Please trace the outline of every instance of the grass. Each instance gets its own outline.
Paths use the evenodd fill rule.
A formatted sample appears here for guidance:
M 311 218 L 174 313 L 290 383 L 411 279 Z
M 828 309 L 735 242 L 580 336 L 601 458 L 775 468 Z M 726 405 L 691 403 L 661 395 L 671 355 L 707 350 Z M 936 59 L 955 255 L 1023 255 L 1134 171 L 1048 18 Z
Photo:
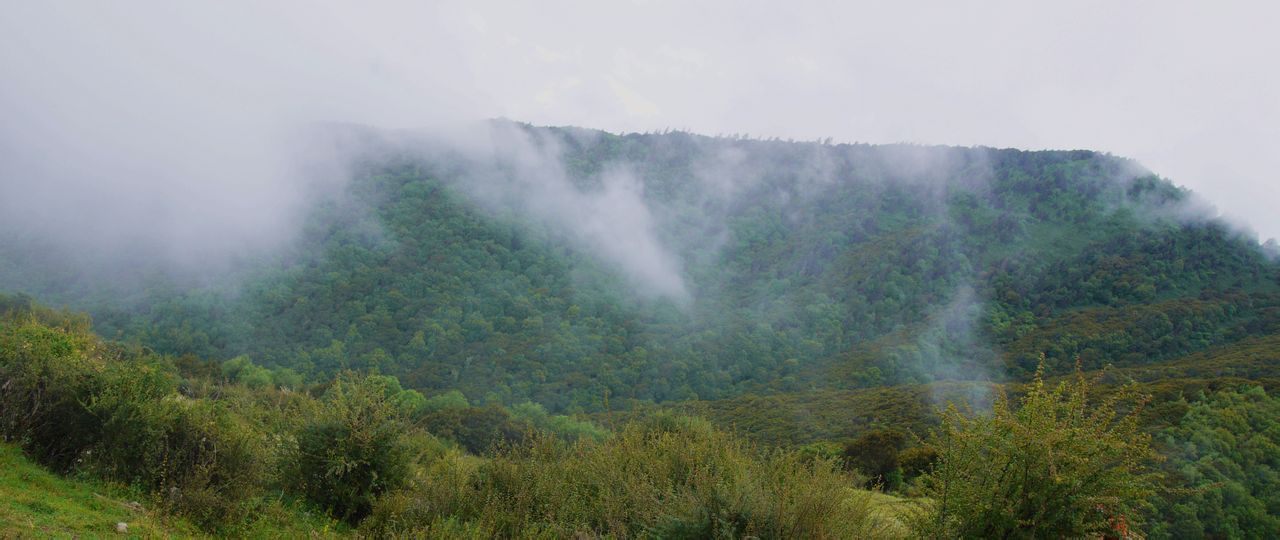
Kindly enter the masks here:
M 868 519 L 870 523 L 868 529 L 875 531 L 878 538 L 892 539 L 911 538 L 911 533 L 908 521 L 910 515 L 918 510 L 922 503 L 922 499 L 910 499 L 879 491 L 865 490 L 850 488 L 848 498 L 854 500 L 863 499 L 869 510 Z
M 145 497 L 125 487 L 89 480 L 61 477 L 32 462 L 14 445 L 0 443 L 0 538 L 205 538 L 210 536 L 183 519 L 148 509 L 137 501 L 147 501 Z M 309 512 L 282 500 L 263 501 L 254 520 L 222 533 L 228 537 L 265 539 L 284 538 L 337 538 L 350 536 L 350 529 L 315 512 Z M 127 523 L 127 533 L 121 534 L 116 531 L 116 523 Z
M 0 448 L 0 538 L 91 538 L 111 536 L 126 538 L 192 538 L 201 536 L 197 528 L 181 520 L 159 515 L 134 502 L 140 498 L 125 488 L 89 481 L 82 481 L 60 477 L 31 462 L 14 445 L 2 444 Z M 115 530 L 118 522 L 127 523 L 127 533 L 121 534 Z

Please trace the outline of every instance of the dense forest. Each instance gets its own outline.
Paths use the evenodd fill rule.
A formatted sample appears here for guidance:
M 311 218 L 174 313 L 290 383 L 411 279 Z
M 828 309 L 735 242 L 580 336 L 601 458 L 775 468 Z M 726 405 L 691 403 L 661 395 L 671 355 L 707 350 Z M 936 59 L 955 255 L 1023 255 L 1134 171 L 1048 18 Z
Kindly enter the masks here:
M 1139 530 L 1151 537 L 1265 538 L 1280 533 L 1280 266 L 1265 246 L 1206 212 L 1192 194 L 1125 159 L 1094 152 L 849 144 L 707 137 L 681 132 L 626 134 L 493 122 L 483 152 L 420 135 L 335 126 L 350 144 L 351 180 L 315 196 L 295 237 L 277 251 L 246 253 L 212 276 L 173 269 L 140 249 L 73 249 L 34 231 L 0 231 L 0 414 L 4 436 L 44 466 L 130 485 L 203 530 L 242 535 L 276 526 L 249 519 L 270 505 L 282 522 L 329 518 L 345 533 L 399 535 L 699 537 L 1093 535 Z M 991 479 L 972 464 L 1002 460 L 1048 466 L 1099 485 L 1050 518 L 1019 506 L 1060 478 Z M 1087 477 L 1101 462 L 1052 463 L 1062 452 L 1104 456 L 1115 477 Z M 976 500 L 1008 500 L 999 516 Z M 1054 435 L 1085 434 L 1100 447 Z
M 344 190 L 317 202 L 297 240 L 287 251 L 241 263 L 247 277 L 227 286 L 192 285 L 158 268 L 124 291 L 44 250 L 38 234 L 2 243 L 2 288 L 91 313 L 100 333 L 169 354 L 225 359 L 246 355 L 256 364 L 320 378 L 344 369 L 375 369 L 417 389 L 458 389 L 473 401 L 507 403 L 531 400 L 557 411 L 601 411 L 607 394 L 614 403 L 724 398 L 748 392 L 842 389 L 954 379 L 1026 380 L 1043 352 L 1053 373 L 1069 371 L 1078 357 L 1089 368 L 1157 363 L 1280 331 L 1280 270 L 1251 239 L 1192 211 L 1191 195 L 1119 158 L 1090 152 L 1030 152 L 976 148 L 846 145 L 707 138 L 683 133 L 632 135 L 502 125 L 497 144 L 524 145 L 546 154 L 535 167 L 560 170 L 530 172 L 529 159 L 499 155 L 486 162 L 459 152 L 430 152 L 406 143 L 365 158 Z M 671 259 L 670 271 L 633 269 L 647 262 L 608 256 L 582 228 L 598 227 L 592 209 L 625 213 L 638 205 L 651 215 L 627 250 L 643 250 L 650 239 Z M 539 199 L 542 182 L 582 196 L 584 209 L 556 208 L 572 216 L 557 221 L 512 199 Z M 636 196 L 612 207 L 597 203 L 630 188 Z

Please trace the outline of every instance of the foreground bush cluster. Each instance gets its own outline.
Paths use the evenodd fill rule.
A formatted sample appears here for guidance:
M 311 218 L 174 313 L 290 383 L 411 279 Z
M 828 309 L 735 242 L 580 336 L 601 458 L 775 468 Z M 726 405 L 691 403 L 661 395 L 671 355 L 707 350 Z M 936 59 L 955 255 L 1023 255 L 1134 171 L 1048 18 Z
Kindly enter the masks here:
M 862 538 L 918 536 L 935 538 L 1150 537 L 1267 537 L 1280 510 L 1280 401 L 1259 387 L 1167 400 L 1150 416 L 1136 387 L 1100 388 L 1082 376 L 1053 385 L 1037 377 L 1013 398 L 1001 396 L 987 415 L 944 410 L 933 436 L 926 439 L 889 427 L 873 428 L 842 444 L 829 441 L 797 447 L 759 447 L 695 418 L 658 411 L 638 415 L 610 432 L 582 419 L 553 415 L 534 404 L 473 406 L 459 393 L 427 396 L 402 388 L 394 377 L 347 372 L 312 386 L 240 358 L 220 365 L 183 357 L 176 360 L 101 340 L 92 334 L 87 318 L 44 309 L 19 299 L 0 297 L 0 436 L 51 470 L 95 477 L 145 494 L 162 515 L 180 516 L 212 533 L 236 536 L 276 536 L 331 524 L 341 531 L 377 537 Z M 910 499 L 895 499 L 868 489 L 893 491 Z M 277 521 L 280 527 L 262 526 L 263 515 Z
M 601 444 L 586 442 L 568 444 L 542 436 L 517 450 L 482 461 L 454 452 L 435 462 L 412 486 L 383 498 L 368 523 L 372 532 L 420 537 L 466 535 L 482 537 L 525 535 L 565 538 L 582 531 L 624 537 L 641 535 L 662 538 L 867 538 L 887 535 L 887 522 L 874 517 L 869 493 L 854 490 L 857 479 L 832 460 L 808 461 L 795 452 L 759 452 L 700 420 L 662 416 L 642 424 L 632 424 Z
M 31 457 L 60 472 L 82 471 L 141 487 L 154 495 L 156 505 L 188 516 L 201 525 L 211 527 L 241 519 L 249 508 L 244 504 L 267 480 L 267 449 L 263 444 L 263 432 L 238 415 L 228 401 L 189 398 L 178 392 L 179 378 L 162 364 L 94 339 L 78 320 L 64 319 L 49 327 L 32 316 L 27 321 L 12 321 L 0 326 L 0 431 L 6 440 L 18 442 Z
M 387 377 L 344 374 L 309 393 L 185 377 L 166 359 L 102 342 L 89 333 L 86 320 L 37 309 L 9 315 L 0 325 L 0 418 L 4 440 L 19 443 L 27 454 L 56 471 L 88 474 L 140 488 L 151 495 L 153 505 L 211 530 L 233 535 L 250 514 L 281 497 L 315 508 L 375 536 L 571 536 L 575 534 L 678 537 L 737 536 L 838 538 L 871 535 L 886 523 L 872 516 L 867 494 L 854 489 L 861 481 L 832 460 L 810 460 L 795 452 L 759 450 L 696 419 L 663 416 L 622 428 L 611 436 L 527 406 L 510 415 L 566 429 L 573 437 L 530 427 L 517 436 L 503 438 L 510 426 L 473 427 L 471 416 L 435 411 Z M 478 456 L 464 444 L 438 439 L 422 427 L 434 424 L 467 440 L 469 431 L 492 432 L 487 450 Z M 499 409 L 443 408 L 443 412 L 474 410 L 480 418 Z

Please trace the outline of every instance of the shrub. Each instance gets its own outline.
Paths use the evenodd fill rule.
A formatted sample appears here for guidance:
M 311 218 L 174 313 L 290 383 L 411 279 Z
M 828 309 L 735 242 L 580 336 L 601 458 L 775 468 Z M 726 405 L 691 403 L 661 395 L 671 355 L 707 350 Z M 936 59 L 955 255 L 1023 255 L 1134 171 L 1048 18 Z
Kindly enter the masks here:
M 990 416 L 967 417 L 949 406 L 935 444 L 939 453 L 936 468 L 924 477 L 924 490 L 936 503 L 915 522 L 916 533 L 922 537 L 999 538 L 1034 538 L 1127 537 L 1134 534 L 1154 490 L 1156 476 L 1147 466 L 1158 457 L 1150 446 L 1150 437 L 1139 429 L 1138 418 L 1144 401 L 1130 386 L 1097 403 L 1089 400 L 1090 382 L 1078 371 L 1075 380 L 1047 388 L 1039 372 L 1016 410 L 1004 396 L 997 400 Z
M 1280 398 L 1267 394 L 1263 387 L 1254 386 L 1199 395 L 1193 402 L 1184 403 L 1186 412 L 1178 422 L 1157 432 L 1156 438 L 1168 452 L 1169 460 L 1164 465 L 1167 487 L 1156 502 L 1165 523 L 1151 531 L 1152 538 L 1263 538 L 1280 532 Z
M 189 516 L 199 524 L 211 529 L 242 516 L 246 501 L 257 489 L 264 461 L 249 431 L 213 402 L 185 400 L 176 393 L 177 379 L 166 364 L 147 357 L 123 357 L 122 352 L 99 342 L 90 335 L 32 323 L 0 324 L 0 424 L 7 439 L 20 441 L 27 453 L 46 465 L 66 473 L 76 468 L 115 481 L 128 483 L 154 494 L 162 508 Z
M 271 371 L 271 379 L 275 386 L 284 389 L 297 390 L 303 388 L 306 379 L 296 371 L 290 368 L 277 368 Z
M 253 363 L 249 357 L 242 355 L 227 361 L 222 366 L 222 372 L 228 378 L 253 389 L 264 389 L 273 385 L 273 373 L 269 370 Z
M 486 460 L 452 452 L 433 462 L 411 488 L 383 497 L 363 527 L 374 536 L 395 535 L 418 536 L 452 533 L 493 537 L 654 537 L 867 538 L 882 533 L 863 493 L 850 488 L 858 480 L 840 468 L 835 460 L 818 460 L 792 452 L 760 452 L 728 434 L 713 429 L 705 421 L 680 417 L 662 417 L 645 423 L 629 425 L 600 443 L 585 438 L 569 443 L 547 434 L 538 435 L 520 447 L 507 449 Z
M 31 322 L 0 325 L 0 432 L 5 440 L 18 442 L 30 456 L 49 467 L 62 472 L 69 471 L 80 457 L 82 452 L 96 441 L 101 429 L 97 420 L 82 404 L 103 385 L 103 364 L 85 352 L 93 346 L 85 336 Z
M 822 460 L 837 462 L 841 462 L 843 459 L 844 446 L 839 443 L 832 441 L 817 441 L 800 446 L 795 449 L 796 453 L 802 458 L 809 461 Z
M 87 407 L 102 424 L 101 437 L 85 460 L 85 466 L 104 477 L 133 484 L 153 493 L 157 504 L 166 510 L 184 515 L 202 527 L 212 530 L 243 518 L 250 508 L 250 500 L 262 487 L 267 459 L 253 431 L 232 415 L 218 402 L 187 399 L 173 391 L 176 383 L 154 366 L 136 363 L 111 366 L 108 382 L 101 393 L 94 395 Z
M 893 429 L 874 429 L 847 443 L 844 448 L 843 456 L 847 464 L 867 475 L 869 487 L 880 486 L 886 489 L 896 489 L 902 481 L 902 473 L 899 463 L 899 453 L 907 443 L 907 434 Z
M 584 437 L 602 441 L 608 434 L 605 430 L 586 420 L 581 420 L 565 415 L 551 415 L 540 404 L 525 402 L 511 407 L 511 416 L 535 428 L 558 436 L 567 440 L 573 440 Z
M 161 483 L 152 485 L 155 492 L 162 494 L 164 505 L 188 517 L 206 529 L 213 529 L 242 520 L 253 507 L 253 497 L 261 491 L 268 457 L 262 452 L 255 434 L 216 403 L 204 401 L 187 401 L 168 399 L 157 404 L 168 423 L 168 431 L 154 458 Z
M 423 414 L 418 421 L 427 431 L 437 436 L 454 441 L 470 452 L 477 454 L 488 454 L 499 448 L 519 444 L 524 440 L 531 426 L 522 422 L 515 421 L 507 410 L 499 405 L 488 405 L 483 407 L 449 408 Z
M 324 403 L 314 417 L 305 422 L 298 433 L 296 453 L 293 460 L 292 487 L 337 518 L 353 523 L 358 522 L 370 512 L 374 501 L 380 494 L 403 486 L 409 477 L 413 453 L 406 436 L 407 424 L 402 418 L 400 409 L 387 397 L 384 385 L 379 381 L 347 373 L 339 377 L 324 396 Z
M 904 479 L 911 479 L 916 478 L 931 471 L 936 464 L 938 457 L 938 453 L 936 449 L 931 446 L 926 445 L 907 448 L 898 454 L 898 458 Z
M 460 391 L 454 390 L 450 390 L 426 399 L 418 412 L 433 412 L 452 409 L 460 409 L 469 408 L 470 404 L 466 398 Z

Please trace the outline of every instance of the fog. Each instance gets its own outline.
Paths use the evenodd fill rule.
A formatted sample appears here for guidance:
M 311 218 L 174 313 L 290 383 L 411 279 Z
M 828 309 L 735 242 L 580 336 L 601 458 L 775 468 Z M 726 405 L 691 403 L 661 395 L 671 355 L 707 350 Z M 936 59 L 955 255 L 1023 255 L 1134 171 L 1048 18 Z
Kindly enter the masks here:
M 485 3 L 466 8 L 462 36 L 475 61 L 477 80 L 492 81 L 504 115 L 535 123 L 576 124 L 621 131 L 681 128 L 714 135 L 740 133 L 810 140 L 832 137 L 838 142 L 951 144 L 1038 149 L 1092 149 L 1134 158 L 1157 173 L 1199 191 L 1230 217 L 1251 223 L 1265 238 L 1280 235 L 1280 218 L 1270 209 L 1280 197 L 1280 152 L 1280 81 L 1280 36 L 1271 27 L 1280 6 L 1256 2 L 1077 2 L 1052 4 L 1004 1 L 975 4 L 947 2 L 842 3 L 794 2 L 782 6 L 756 2 L 687 3 L 655 1 L 617 4 L 548 2 L 510 6 Z
M 446 133 L 432 145 L 458 153 L 469 162 L 459 185 L 475 200 L 490 210 L 536 222 L 603 260 L 628 279 L 632 289 L 644 296 L 663 297 L 683 303 L 690 299 L 679 258 L 658 238 L 658 225 L 643 192 L 644 186 L 625 163 L 613 164 L 599 176 L 600 189 L 584 190 L 575 185 L 563 165 L 563 150 L 559 140 L 542 130 L 528 130 L 509 121 L 473 125 L 468 131 L 476 135 L 459 138 L 456 133 Z
M 137 252 L 190 267 L 211 268 L 231 254 L 274 247 L 292 236 L 309 199 L 338 185 L 348 176 L 341 151 L 311 135 L 315 123 L 338 122 L 420 130 L 444 137 L 477 156 L 492 155 L 520 167 L 496 195 L 476 189 L 480 200 L 516 199 L 534 218 L 561 227 L 645 289 L 674 298 L 688 295 L 678 260 L 656 229 L 666 211 L 652 204 L 625 165 L 606 172 L 600 192 L 579 193 L 567 185 L 554 148 L 537 141 L 518 141 L 519 149 L 490 147 L 515 144 L 509 134 L 477 134 L 461 128 L 492 117 L 624 131 L 684 128 L 698 132 L 850 141 L 1098 149 L 1135 158 L 1156 172 L 1199 190 L 1205 200 L 1268 237 L 1280 233 L 1280 222 L 1270 207 L 1280 196 L 1273 172 L 1280 169 L 1280 100 L 1267 7 L 1167 3 L 1151 7 L 1095 3 L 1046 8 L 1013 3 L 984 4 L 981 9 L 944 3 L 769 6 L 723 2 L 690 7 L 679 2 L 579 3 L 386 3 L 371 7 L 335 2 L 177 4 L 156 1 L 120 3 L 20 3 L 5 7 L 0 55 L 0 227 L 55 237 L 67 249 Z M 740 155 L 725 154 L 699 174 L 728 197 L 753 181 Z M 713 214 L 701 228 L 712 233 L 718 227 Z M 799 176 L 818 180 L 828 175 L 818 169 Z
M 166 2 L 110 4 L 21 3 L 9 6 L 0 22 L 0 74 L 0 226 L 54 234 L 63 244 L 112 250 L 129 245 L 184 265 L 207 265 L 232 253 L 276 245 L 292 233 L 309 194 L 341 180 L 346 172 L 333 147 L 315 137 L 315 123 L 344 121 L 391 127 L 432 125 L 439 128 L 481 117 L 465 91 L 465 68 L 430 39 L 407 48 L 403 40 L 420 29 L 430 35 L 434 16 L 423 10 L 356 13 L 310 3 L 261 5 L 214 4 L 179 6 Z

